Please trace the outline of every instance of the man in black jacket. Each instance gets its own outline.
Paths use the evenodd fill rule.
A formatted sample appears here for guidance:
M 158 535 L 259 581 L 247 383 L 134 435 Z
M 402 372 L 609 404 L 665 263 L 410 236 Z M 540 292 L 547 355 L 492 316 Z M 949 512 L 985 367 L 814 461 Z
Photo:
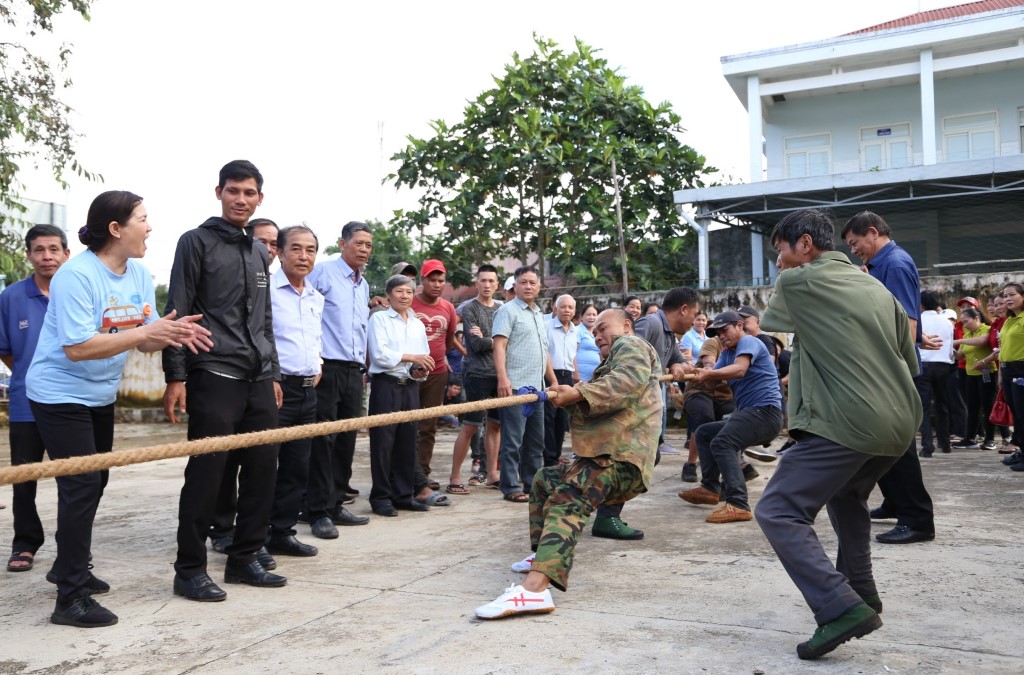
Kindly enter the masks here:
M 162 355 L 167 386 L 163 405 L 172 422 L 178 421 L 174 412 L 188 410 L 188 439 L 257 431 L 277 427 L 282 395 L 279 366 L 273 332 L 268 277 L 268 256 L 265 247 L 254 242 L 248 221 L 262 200 L 262 175 L 249 161 L 235 160 L 222 167 L 215 194 L 222 205 L 222 214 L 183 234 L 179 240 L 171 273 L 167 311 L 194 308 L 203 315 L 202 324 L 212 332 L 213 349 L 198 356 L 181 349 L 167 348 Z M 206 536 L 213 518 L 218 492 L 229 455 L 240 466 L 237 522 L 233 541 L 227 548 L 226 582 L 265 587 L 285 585 L 285 578 L 268 572 L 256 558 L 265 541 L 276 478 L 277 445 L 266 445 L 190 457 L 179 502 L 178 547 L 174 593 L 196 601 L 222 601 L 227 595 L 207 575 Z

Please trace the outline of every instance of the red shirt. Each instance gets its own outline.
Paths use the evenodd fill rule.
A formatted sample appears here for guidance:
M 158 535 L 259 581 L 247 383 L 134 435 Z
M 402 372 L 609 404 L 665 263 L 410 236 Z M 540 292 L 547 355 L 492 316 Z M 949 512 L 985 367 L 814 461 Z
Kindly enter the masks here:
M 430 350 L 430 354 L 436 365 L 429 375 L 435 375 L 448 372 L 449 368 L 446 360 L 447 344 L 449 336 L 454 336 L 457 328 L 458 320 L 454 305 L 443 298 L 439 298 L 437 304 L 430 305 L 422 302 L 418 294 L 414 297 L 411 307 L 417 317 L 424 325 Z
M 963 325 L 961 321 L 957 320 L 954 324 L 954 340 L 962 339 L 964 335 Z M 958 367 L 960 369 L 966 370 L 966 364 L 964 359 L 961 359 L 956 362 Z
M 995 317 L 991 323 L 989 337 L 989 344 L 990 348 L 995 349 L 999 347 L 999 332 L 1006 320 L 1006 317 Z

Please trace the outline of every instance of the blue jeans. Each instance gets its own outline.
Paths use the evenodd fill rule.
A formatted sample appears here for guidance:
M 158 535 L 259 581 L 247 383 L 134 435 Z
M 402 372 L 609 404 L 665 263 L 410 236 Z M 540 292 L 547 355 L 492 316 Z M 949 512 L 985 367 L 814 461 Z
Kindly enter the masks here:
M 524 491 L 529 494 L 534 476 L 542 466 L 545 441 L 544 434 L 544 405 L 536 405 L 530 417 L 524 417 L 522 404 L 501 408 L 501 440 L 499 456 L 500 480 L 500 489 L 505 495 Z M 520 482 L 526 487 L 521 487 Z
M 701 464 L 702 484 L 706 489 L 723 495 L 725 501 L 736 507 L 749 510 L 745 480 L 740 465 L 739 453 L 745 448 L 773 441 L 780 431 L 782 423 L 782 412 L 780 408 L 770 407 L 754 407 L 736 410 L 725 420 L 705 423 L 697 429 L 695 438 Z

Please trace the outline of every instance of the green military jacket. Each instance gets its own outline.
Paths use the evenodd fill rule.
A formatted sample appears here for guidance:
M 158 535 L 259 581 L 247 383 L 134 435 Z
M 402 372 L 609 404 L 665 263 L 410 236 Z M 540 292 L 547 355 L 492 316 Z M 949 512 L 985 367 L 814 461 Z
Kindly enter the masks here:
M 601 361 L 589 382 L 576 385 L 584 399 L 567 407 L 571 415 L 572 449 L 577 456 L 634 464 L 640 471 L 645 490 L 649 489 L 661 428 L 663 404 L 659 379 L 662 369 L 660 358 L 650 344 L 637 336 L 625 335 L 614 340 L 608 357 Z
M 852 265 L 844 254 L 827 251 L 810 263 L 782 271 L 761 321 L 762 330 L 794 333 L 788 400 L 789 429 L 812 433 L 870 455 L 899 456 L 906 451 L 920 424 L 923 408 L 912 378 L 920 369 L 906 314 L 898 301 L 881 283 Z

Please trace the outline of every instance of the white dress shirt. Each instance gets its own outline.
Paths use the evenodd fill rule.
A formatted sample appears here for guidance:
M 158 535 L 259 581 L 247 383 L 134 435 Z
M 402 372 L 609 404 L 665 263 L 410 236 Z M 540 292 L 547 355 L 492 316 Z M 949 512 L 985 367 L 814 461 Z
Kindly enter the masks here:
M 402 354 L 429 354 L 429 347 L 424 326 L 411 309 L 407 310 L 407 318 L 403 319 L 393 307 L 370 315 L 368 330 L 368 349 L 370 361 L 369 371 L 370 375 L 385 374 L 399 378 L 410 377 L 411 363 L 401 361 Z
M 281 373 L 285 375 L 302 376 L 315 376 L 321 372 L 322 320 L 325 298 L 307 282 L 301 293 L 292 286 L 283 270 L 279 269 L 272 276 L 271 295 L 274 333 Z
M 944 345 L 938 350 L 921 350 L 920 353 L 922 362 L 934 362 L 951 364 L 955 362 L 953 354 L 954 350 L 952 345 L 953 339 L 953 323 L 943 315 L 933 310 L 926 310 L 921 312 L 921 329 L 924 334 L 938 335 Z
M 568 329 L 565 328 L 557 317 L 553 316 L 548 321 L 548 348 L 552 369 L 561 370 L 575 371 L 575 361 L 580 341 L 580 337 L 577 326 L 570 321 Z

